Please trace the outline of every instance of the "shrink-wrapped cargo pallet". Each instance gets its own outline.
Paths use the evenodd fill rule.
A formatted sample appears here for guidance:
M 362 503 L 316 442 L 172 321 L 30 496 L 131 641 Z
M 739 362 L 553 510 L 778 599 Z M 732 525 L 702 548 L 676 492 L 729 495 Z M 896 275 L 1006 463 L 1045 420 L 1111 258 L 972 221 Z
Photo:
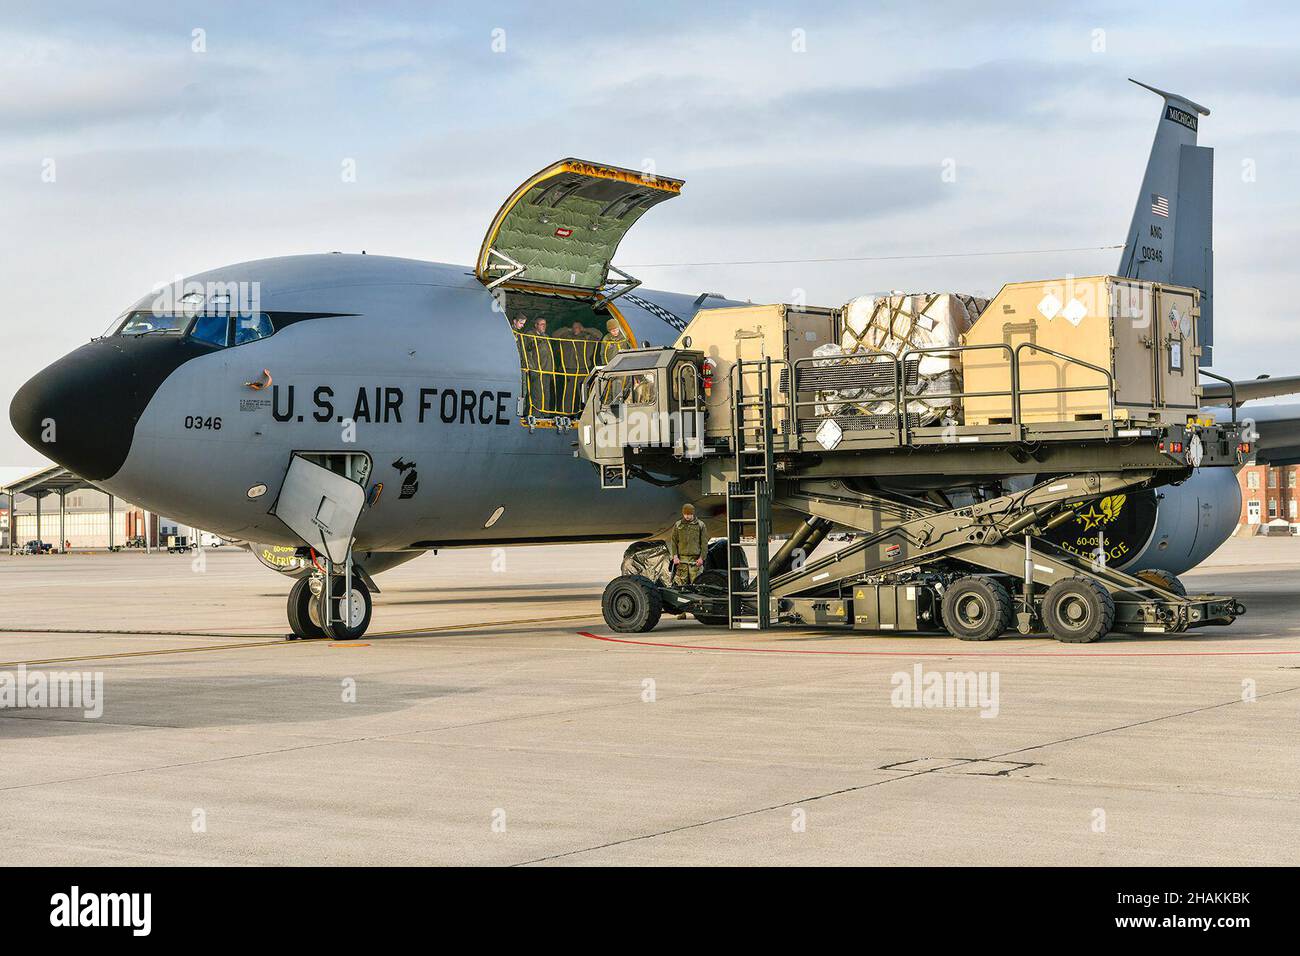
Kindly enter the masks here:
M 885 295 L 863 295 L 850 300 L 843 309 L 843 335 L 840 343 L 820 347 L 814 354 L 833 362 L 859 363 L 865 360 L 859 356 L 878 356 L 864 361 L 885 363 L 893 362 L 910 350 L 958 346 L 989 300 L 957 293 L 892 293 Z M 933 397 L 962 391 L 960 353 L 939 353 L 913 354 L 906 360 L 918 362 L 917 383 L 908 388 L 907 410 L 918 424 L 931 424 L 943 420 L 960 421 L 960 399 Z M 822 393 L 825 404 L 818 407 L 818 414 L 897 415 L 892 388 L 844 389 Z

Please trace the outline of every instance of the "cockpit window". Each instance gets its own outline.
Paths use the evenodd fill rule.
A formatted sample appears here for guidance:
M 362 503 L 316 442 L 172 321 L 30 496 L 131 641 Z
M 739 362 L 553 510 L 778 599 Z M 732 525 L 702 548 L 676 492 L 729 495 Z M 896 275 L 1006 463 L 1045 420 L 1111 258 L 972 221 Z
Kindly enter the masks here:
M 205 314 L 197 316 L 189 338 L 221 347 L 225 347 L 228 343 L 228 319 L 226 315 Z
M 238 345 L 272 335 L 274 330 L 270 318 L 264 313 L 255 313 L 253 314 L 236 316 L 234 322 L 234 344 Z
M 260 312 L 232 315 L 226 312 L 200 312 L 158 313 L 148 310 L 137 310 L 129 313 L 117 327 L 116 335 L 133 336 L 155 333 L 187 334 L 187 338 L 221 348 L 243 344 L 270 336 L 277 330 L 269 314 Z
M 190 322 L 192 315 L 172 313 L 159 314 L 149 310 L 130 312 L 116 334 L 123 335 L 141 335 L 155 333 L 168 333 L 179 334 L 183 332 Z

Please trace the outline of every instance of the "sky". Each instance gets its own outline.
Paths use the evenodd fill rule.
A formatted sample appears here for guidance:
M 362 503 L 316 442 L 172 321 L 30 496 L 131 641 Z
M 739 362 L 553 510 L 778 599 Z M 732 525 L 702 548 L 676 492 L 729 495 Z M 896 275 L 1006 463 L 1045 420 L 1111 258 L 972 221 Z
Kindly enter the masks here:
M 1115 271 L 1125 235 L 1161 105 L 1157 97 L 1125 81 L 1130 76 L 1209 106 L 1199 143 L 1215 147 L 1216 370 L 1237 378 L 1300 373 L 1294 281 L 1300 233 L 1300 11 L 1288 3 L 1044 4 L 1040 2 L 662 3 L 191 3 L 51 4 L 8 0 L 0 10 L 0 273 L 8 301 L 0 316 L 0 403 L 5 408 L 25 378 L 95 335 L 155 285 L 221 265 L 263 257 L 340 250 L 469 264 L 494 213 L 518 183 L 558 158 L 574 156 L 686 179 L 682 197 L 653 209 L 628 235 L 615 261 L 653 288 L 835 306 L 860 293 L 893 289 L 995 293 L 1004 282 Z M 43 464 L 11 431 L 0 415 L 0 467 Z

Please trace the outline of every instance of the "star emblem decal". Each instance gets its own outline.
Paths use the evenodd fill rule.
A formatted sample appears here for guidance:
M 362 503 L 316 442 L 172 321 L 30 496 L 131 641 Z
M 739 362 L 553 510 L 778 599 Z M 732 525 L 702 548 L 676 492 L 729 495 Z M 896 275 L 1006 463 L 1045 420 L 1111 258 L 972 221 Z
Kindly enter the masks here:
M 1087 512 L 1079 512 L 1077 515 L 1078 519 L 1084 522 L 1084 530 L 1087 530 L 1099 527 L 1102 522 L 1106 520 L 1106 516 L 1097 512 L 1094 506 L 1090 506 Z

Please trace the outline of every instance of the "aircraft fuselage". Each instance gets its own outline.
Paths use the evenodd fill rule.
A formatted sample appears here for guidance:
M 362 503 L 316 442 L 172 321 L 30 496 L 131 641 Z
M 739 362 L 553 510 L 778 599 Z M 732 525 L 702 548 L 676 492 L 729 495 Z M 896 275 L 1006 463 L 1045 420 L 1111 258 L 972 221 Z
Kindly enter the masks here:
M 573 432 L 520 427 L 516 410 L 521 384 L 518 354 L 508 322 L 485 287 L 464 267 L 381 257 L 334 254 L 267 260 L 215 270 L 186 281 L 208 285 L 254 283 L 260 308 L 285 324 L 266 338 L 217 349 L 169 333 L 112 336 L 92 342 L 34 378 L 15 401 L 14 424 L 30 442 L 46 420 L 55 422 L 47 454 L 93 479 L 102 489 L 188 524 L 229 536 L 280 544 L 300 543 L 270 511 L 292 453 L 367 453 L 373 463 L 366 487 L 384 486 L 357 526 L 357 549 L 387 551 L 469 544 L 631 538 L 650 535 L 671 522 L 685 494 L 642 484 L 633 491 L 603 494 L 590 465 L 573 457 Z M 672 330 L 658 318 L 629 308 L 627 318 L 639 338 L 668 339 Z M 120 427 L 135 414 L 134 429 Z

